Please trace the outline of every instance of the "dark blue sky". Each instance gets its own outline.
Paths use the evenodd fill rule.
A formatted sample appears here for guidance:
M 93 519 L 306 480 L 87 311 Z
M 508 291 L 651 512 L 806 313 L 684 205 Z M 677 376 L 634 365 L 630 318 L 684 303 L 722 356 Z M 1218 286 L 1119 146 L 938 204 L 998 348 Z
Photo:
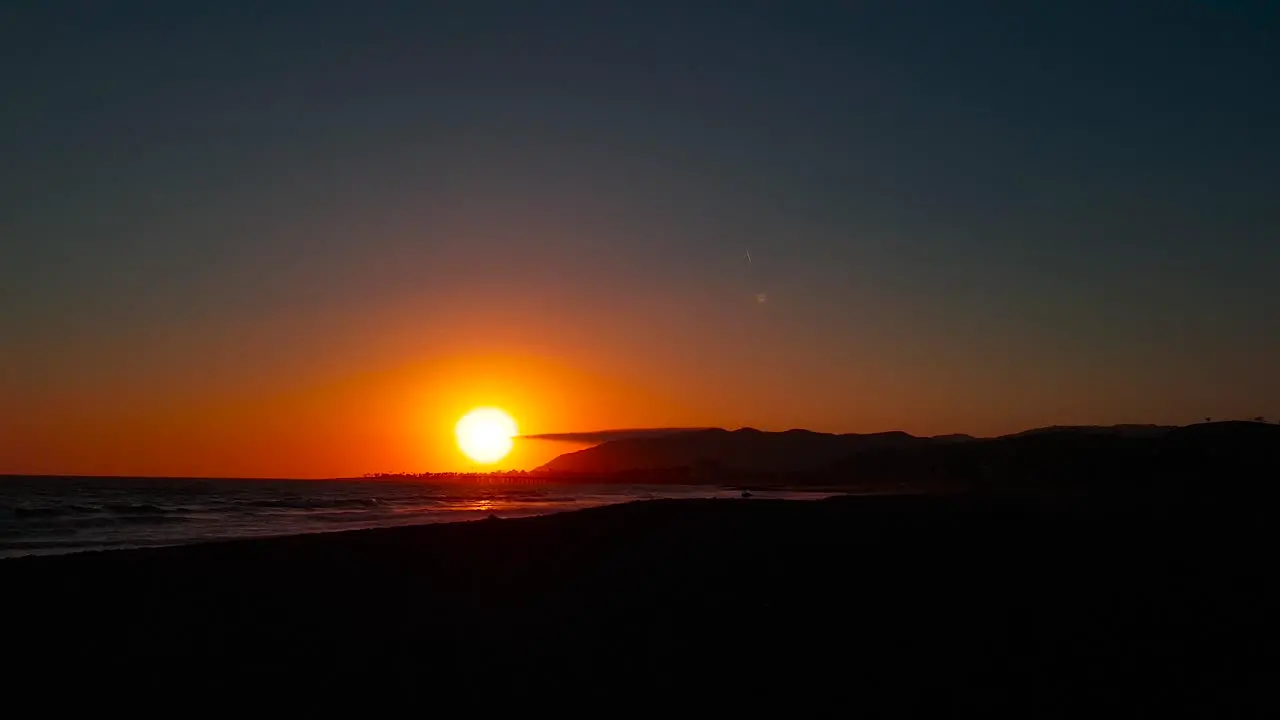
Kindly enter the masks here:
M 692 398 L 693 410 L 659 424 L 803 425 L 830 430 L 1004 431 L 1044 422 L 1185 422 L 1207 415 L 1280 414 L 1280 6 L 1272 2 L 1051 3 L 583 2 L 351 3 L 327 2 L 29 2 L 0 7 L 0 244 L 0 327 L 5 337 L 2 389 L 25 414 L 44 407 L 52 429 L 85 404 L 117 403 L 145 416 L 157 396 L 194 399 L 316 383 L 414 362 L 437 353 L 525 351 L 641 386 L 657 385 Z

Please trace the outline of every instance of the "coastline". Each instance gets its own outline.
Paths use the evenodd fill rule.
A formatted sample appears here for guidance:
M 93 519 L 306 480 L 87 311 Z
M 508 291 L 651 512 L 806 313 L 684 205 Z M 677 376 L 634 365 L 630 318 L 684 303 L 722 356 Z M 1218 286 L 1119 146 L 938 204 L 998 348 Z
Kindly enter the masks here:
M 0 561 L 28 555 L 58 555 L 87 551 L 187 545 L 241 538 L 259 538 L 483 519 L 491 515 L 506 518 L 533 516 L 643 499 L 676 498 L 738 497 L 742 491 L 722 486 L 631 485 L 483 486 L 442 485 L 426 483 L 269 481 L 103 478 L 82 478 L 59 481 L 29 477 L 0 483 Z M 815 499 L 832 494 L 803 490 L 769 489 L 752 494 L 760 498 Z

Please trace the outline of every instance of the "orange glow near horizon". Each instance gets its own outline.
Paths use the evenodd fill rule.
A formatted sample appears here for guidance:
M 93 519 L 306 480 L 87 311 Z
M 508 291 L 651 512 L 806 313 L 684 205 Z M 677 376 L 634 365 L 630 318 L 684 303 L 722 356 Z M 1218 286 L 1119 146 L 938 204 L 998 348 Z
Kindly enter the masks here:
M 0 472 L 16 474 L 223 477 L 339 478 L 382 472 L 454 472 L 533 469 L 566 452 L 583 449 L 583 444 L 513 439 L 508 454 L 482 466 L 459 451 L 456 423 L 477 407 L 500 408 L 518 421 L 520 433 L 533 434 L 602 428 L 707 423 L 706 415 L 692 414 L 621 367 L 605 372 L 585 368 L 602 365 L 514 351 L 503 353 L 460 352 L 409 363 L 385 365 L 380 371 L 317 372 L 282 370 L 269 381 L 171 385 L 158 378 L 151 383 L 100 383 L 56 403 L 34 395 L 29 403 L 20 395 L 0 413 Z
M 546 308 L 509 305 L 503 314 L 473 307 L 445 322 L 433 316 L 410 316 L 401 301 L 389 316 L 361 315 L 352 327 L 325 325 L 323 334 L 278 337 L 267 331 L 255 336 L 254 356 L 233 362 L 214 352 L 225 336 L 207 330 L 205 345 L 119 345 L 121 355 L 102 354 L 95 363 L 41 365 L 50 377 L 40 382 L 11 382 L 17 375 L 0 376 L 0 473 L 139 476 L 331 478 L 386 472 L 453 472 L 533 469 L 585 444 L 515 438 L 508 455 L 483 468 L 459 452 L 455 424 L 476 407 L 499 407 L 518 420 L 521 435 L 651 427 L 754 427 L 772 431 L 798 427 L 827 432 L 999 433 L 1052 424 L 1127 422 L 1132 416 L 1070 403 L 1033 385 L 1036 376 L 1004 371 L 997 379 L 1024 389 L 1020 394 L 985 392 L 986 386 L 930 380 L 911 357 L 877 357 L 877 347 L 811 356 L 805 336 L 747 345 L 733 352 L 700 348 L 677 314 L 658 303 L 663 320 L 619 314 L 602 326 L 580 307 Z M 660 338 L 634 333 L 637 327 L 664 327 Z M 1020 405 L 1026 399 L 1037 401 L 1034 412 Z M 743 330 L 743 343 L 756 336 Z

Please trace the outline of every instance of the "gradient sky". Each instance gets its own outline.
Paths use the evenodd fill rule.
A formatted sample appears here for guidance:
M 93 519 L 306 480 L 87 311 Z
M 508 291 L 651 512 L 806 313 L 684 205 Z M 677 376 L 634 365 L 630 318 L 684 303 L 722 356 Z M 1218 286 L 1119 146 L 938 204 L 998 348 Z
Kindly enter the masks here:
M 373 471 L 465 469 L 449 431 L 471 405 L 503 405 L 529 434 L 679 425 L 993 435 L 1052 423 L 1191 422 L 1204 417 L 1280 416 L 1280 4 L 1272 2 L 659 2 L 43 2 L 21 0 L 0 5 L 0 472 L 336 477 Z M 526 440 L 505 466 L 530 467 L 566 448 Z

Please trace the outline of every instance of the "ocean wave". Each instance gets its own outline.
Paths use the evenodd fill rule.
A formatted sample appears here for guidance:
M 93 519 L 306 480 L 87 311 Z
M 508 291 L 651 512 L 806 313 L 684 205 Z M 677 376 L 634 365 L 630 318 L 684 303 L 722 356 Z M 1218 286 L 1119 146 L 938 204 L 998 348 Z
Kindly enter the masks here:
M 19 520 L 53 519 L 108 515 L 125 517 L 142 516 L 159 516 L 195 512 L 193 508 L 182 506 L 167 506 L 150 503 L 109 503 L 89 505 L 85 504 L 66 503 L 47 505 L 16 505 L 0 506 L 0 517 L 8 516 Z
M 352 512 L 347 513 L 328 515 L 314 515 L 307 518 L 307 522 L 314 522 L 320 524 L 363 523 L 383 521 L 387 519 L 386 515 L 379 513 L 368 513 Z
M 168 524 L 185 523 L 190 521 L 194 518 L 184 515 L 146 515 L 122 516 L 111 519 L 120 523 L 134 525 L 147 525 Z
M 15 517 L 20 519 L 29 518 L 56 517 L 94 514 L 102 512 L 101 508 L 96 506 L 73 504 L 61 504 L 63 505 L 41 506 L 20 505 L 12 506 L 0 506 L 0 515 Z
M 377 507 L 384 504 L 379 498 L 315 498 L 297 497 L 295 498 L 243 500 L 231 501 L 232 506 L 239 508 L 290 509 L 308 510 L 315 509 L 328 509 L 350 507 L 356 508 Z
M 35 517 L 22 521 L 0 526 L 0 538 L 11 537 L 20 537 L 34 533 L 46 533 L 51 532 L 76 534 L 80 532 L 112 528 L 162 525 L 186 523 L 196 519 L 186 515 L 115 515 L 102 514 L 87 516 Z
M 166 507 L 150 503 L 116 503 L 104 505 L 104 509 L 111 513 L 119 515 L 160 515 L 178 512 L 190 512 L 189 508 L 174 506 Z
M 0 543 L 0 553 L 7 551 L 57 549 L 81 549 L 85 550 L 104 549 L 120 546 L 140 544 L 137 540 L 117 539 L 96 539 L 92 542 L 76 539 L 25 539 Z

